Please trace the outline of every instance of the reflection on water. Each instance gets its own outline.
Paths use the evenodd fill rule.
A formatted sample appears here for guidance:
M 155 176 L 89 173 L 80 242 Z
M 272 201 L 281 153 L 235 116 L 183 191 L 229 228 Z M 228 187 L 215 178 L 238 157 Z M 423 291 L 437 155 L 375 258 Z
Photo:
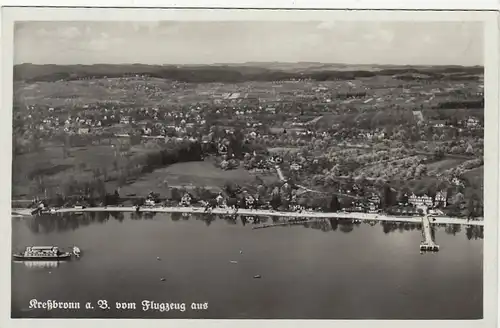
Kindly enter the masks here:
M 19 264 L 24 264 L 25 267 L 32 269 L 38 269 L 57 268 L 60 264 L 62 262 L 54 261 L 14 261 L 14 263 Z
M 104 224 L 112 219 L 122 223 L 125 219 L 125 215 L 121 212 L 89 212 L 79 215 L 73 215 L 69 213 L 54 215 L 48 215 L 21 219 L 26 222 L 31 231 L 36 234 L 48 234 L 56 231 L 61 232 L 73 230 L 93 224 Z M 357 221 L 329 218 L 301 223 L 295 223 L 295 225 L 301 225 L 307 228 L 316 229 L 326 232 L 339 230 L 344 233 L 350 233 L 360 225 L 381 226 L 384 234 L 388 234 L 397 232 L 401 233 L 416 230 L 420 231 L 422 228 L 420 224 L 408 222 L 362 221 Z M 233 225 L 241 224 L 243 226 L 249 225 L 264 224 L 270 221 L 274 224 L 285 223 L 287 218 L 277 217 L 246 216 L 240 215 L 190 214 L 192 213 L 170 213 L 170 217 L 172 221 L 184 221 L 192 219 L 204 222 L 206 226 L 210 226 L 215 220 L 221 220 Z M 432 235 L 434 239 L 436 230 L 442 230 L 449 235 L 463 235 L 469 240 L 484 239 L 484 226 L 464 226 L 452 224 L 433 224 Z M 152 220 L 156 219 L 157 213 L 150 213 L 132 212 L 127 214 L 130 220 Z M 164 215 L 159 220 L 168 219 L 168 216 Z M 281 227 L 288 227 L 286 224 Z

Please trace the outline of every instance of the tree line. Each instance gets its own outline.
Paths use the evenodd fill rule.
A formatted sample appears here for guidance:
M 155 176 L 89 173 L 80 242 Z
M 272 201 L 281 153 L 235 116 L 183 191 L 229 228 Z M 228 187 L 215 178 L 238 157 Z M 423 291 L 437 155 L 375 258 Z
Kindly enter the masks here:
M 349 80 L 362 77 L 391 76 L 398 74 L 420 73 L 425 74 L 431 79 L 445 79 L 450 70 L 473 74 L 482 74 L 484 69 L 480 67 L 464 67 L 460 68 L 446 67 L 437 67 L 430 69 L 423 69 L 418 67 L 382 68 L 376 71 L 362 70 L 337 70 L 313 71 L 303 70 L 299 72 L 295 72 L 259 67 L 237 67 L 221 66 L 187 67 L 144 65 L 81 65 L 77 66 L 39 65 L 24 64 L 14 66 L 14 79 L 32 82 L 40 81 L 79 80 L 86 78 L 109 78 L 133 76 L 138 75 L 156 78 L 170 79 L 185 82 L 242 82 L 251 80 L 256 81 L 271 81 L 309 79 L 320 81 L 335 80 Z

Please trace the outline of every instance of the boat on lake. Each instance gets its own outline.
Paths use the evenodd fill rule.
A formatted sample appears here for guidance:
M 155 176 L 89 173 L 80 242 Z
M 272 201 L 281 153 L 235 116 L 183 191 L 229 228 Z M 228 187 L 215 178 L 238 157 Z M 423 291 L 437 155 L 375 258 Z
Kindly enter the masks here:
M 15 260 L 30 261 L 59 261 L 68 260 L 71 258 L 72 254 L 68 252 L 61 251 L 58 247 L 54 246 L 29 246 L 31 247 L 26 247 L 25 251 L 21 253 L 16 253 L 12 255 Z
M 75 257 L 80 257 L 81 253 L 81 251 L 79 247 L 75 246 L 74 246 L 72 250 L 73 251 L 73 255 L 77 256 Z

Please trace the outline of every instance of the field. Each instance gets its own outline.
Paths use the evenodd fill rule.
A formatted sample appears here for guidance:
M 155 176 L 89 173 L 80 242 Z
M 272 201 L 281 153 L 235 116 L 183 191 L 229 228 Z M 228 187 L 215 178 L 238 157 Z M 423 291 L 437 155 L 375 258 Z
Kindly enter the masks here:
M 76 105 L 91 105 L 105 100 L 110 103 L 115 103 L 128 102 L 134 98 L 139 98 L 145 100 L 146 104 L 159 106 L 157 105 L 170 102 L 165 97 L 166 93 L 171 91 L 171 82 L 158 79 L 150 79 L 146 84 L 143 80 L 129 79 L 101 79 L 89 81 L 73 81 L 39 82 L 30 84 L 20 83 L 15 83 L 15 95 L 16 99 L 21 99 L 28 104 L 34 105 L 67 106 L 71 104 Z
M 158 169 L 151 173 L 143 176 L 133 182 L 122 187 L 119 192 L 123 195 L 144 195 L 151 191 L 165 195 L 169 188 L 182 188 L 203 187 L 213 190 L 220 190 L 226 183 L 231 182 L 242 185 L 252 182 L 256 180 L 256 174 L 252 174 L 242 168 L 238 168 L 233 170 L 224 171 L 216 167 L 210 159 L 200 162 L 191 162 L 174 164 L 164 168 Z M 278 181 L 277 175 L 258 175 L 263 181 Z M 110 183 L 107 187 L 114 187 Z

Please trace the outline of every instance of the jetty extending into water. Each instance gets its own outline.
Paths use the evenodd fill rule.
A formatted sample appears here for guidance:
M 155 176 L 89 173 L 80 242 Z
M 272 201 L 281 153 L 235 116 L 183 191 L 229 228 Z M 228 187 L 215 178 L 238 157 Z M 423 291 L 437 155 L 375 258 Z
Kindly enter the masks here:
M 302 219 L 293 219 L 286 221 L 288 222 L 273 223 L 269 224 L 265 224 L 253 227 L 252 229 L 261 229 L 274 227 L 283 226 L 298 225 L 306 223 L 314 222 L 316 220 L 314 219 L 309 219 L 306 218 Z
M 428 216 L 427 215 L 422 218 L 422 222 L 423 230 L 422 228 L 423 237 L 424 239 L 420 245 L 420 250 L 423 251 L 439 251 L 439 245 L 436 244 L 432 236 L 431 229 L 431 224 Z
M 325 218 L 372 221 L 405 222 L 422 224 L 422 217 L 396 216 L 392 216 L 384 214 L 370 213 L 346 212 L 337 212 L 333 213 L 304 211 L 298 212 L 292 212 L 268 210 L 256 209 L 238 209 L 237 211 L 230 208 L 214 208 L 208 211 L 201 207 L 172 207 L 150 206 L 144 206 L 137 208 L 133 206 L 128 207 L 114 206 L 109 206 L 105 207 L 90 207 L 81 209 L 77 208 L 66 208 L 52 209 L 48 214 L 76 213 L 95 212 L 129 212 L 152 213 L 180 213 L 203 214 L 230 215 L 258 216 L 275 217 L 320 219 Z M 436 224 L 453 224 L 483 226 L 484 222 L 482 219 L 470 221 L 462 218 L 444 217 L 428 217 L 429 223 Z M 33 209 L 12 209 L 12 216 L 34 216 Z

